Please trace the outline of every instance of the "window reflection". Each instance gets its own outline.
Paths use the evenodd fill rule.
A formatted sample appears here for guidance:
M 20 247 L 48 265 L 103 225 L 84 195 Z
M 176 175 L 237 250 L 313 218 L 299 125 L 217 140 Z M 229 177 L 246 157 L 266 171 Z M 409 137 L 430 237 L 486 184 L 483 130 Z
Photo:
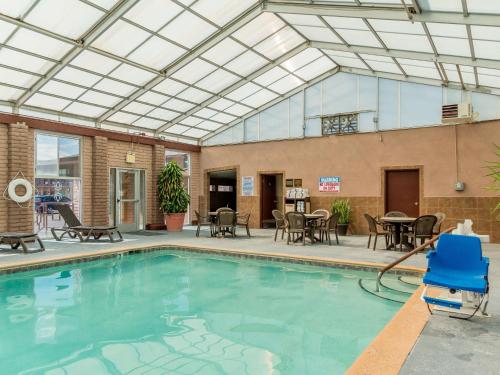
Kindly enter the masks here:
M 43 134 L 39 134 L 37 137 L 37 143 L 36 148 L 37 162 L 36 169 L 37 175 L 58 176 L 58 141 L 57 137 Z
M 80 177 L 80 143 L 79 139 L 59 137 L 59 176 L 64 177 Z

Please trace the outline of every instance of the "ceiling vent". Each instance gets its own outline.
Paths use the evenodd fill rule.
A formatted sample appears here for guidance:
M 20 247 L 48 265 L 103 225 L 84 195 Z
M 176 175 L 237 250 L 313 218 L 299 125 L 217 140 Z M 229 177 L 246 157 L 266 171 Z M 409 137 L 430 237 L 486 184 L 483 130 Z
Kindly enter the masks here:
M 463 123 L 472 122 L 473 115 L 472 106 L 470 103 L 463 103 L 459 104 L 442 105 L 442 123 Z

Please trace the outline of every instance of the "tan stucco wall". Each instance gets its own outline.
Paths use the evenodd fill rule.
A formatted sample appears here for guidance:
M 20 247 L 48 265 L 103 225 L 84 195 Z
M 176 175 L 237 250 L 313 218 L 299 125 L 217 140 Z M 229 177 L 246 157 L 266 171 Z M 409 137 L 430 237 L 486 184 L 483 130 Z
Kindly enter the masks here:
M 334 193 L 318 193 L 318 177 L 323 176 L 341 176 L 341 195 L 346 196 L 381 196 L 381 167 L 387 167 L 420 165 L 424 167 L 424 196 L 431 197 L 493 196 L 493 192 L 488 192 L 483 187 L 489 183 L 484 167 L 487 161 L 494 157 L 494 142 L 500 143 L 500 121 L 468 125 L 434 127 L 344 136 L 335 136 L 294 140 L 265 142 L 202 148 L 201 157 L 201 170 L 238 165 L 242 176 L 257 176 L 257 171 L 285 171 L 285 178 L 302 178 L 304 187 L 311 189 L 311 195 L 334 196 Z M 456 180 L 455 144 L 455 130 L 457 135 L 459 178 L 467 184 L 464 192 L 455 192 L 454 187 Z

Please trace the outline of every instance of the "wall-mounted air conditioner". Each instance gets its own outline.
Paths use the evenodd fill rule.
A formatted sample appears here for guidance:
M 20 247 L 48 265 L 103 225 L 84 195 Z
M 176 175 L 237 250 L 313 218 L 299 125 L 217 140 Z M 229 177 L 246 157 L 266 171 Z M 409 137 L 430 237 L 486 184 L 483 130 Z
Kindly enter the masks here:
M 459 104 L 442 105 L 442 123 L 463 123 L 472 122 L 473 116 L 473 112 L 471 103 L 463 103 Z

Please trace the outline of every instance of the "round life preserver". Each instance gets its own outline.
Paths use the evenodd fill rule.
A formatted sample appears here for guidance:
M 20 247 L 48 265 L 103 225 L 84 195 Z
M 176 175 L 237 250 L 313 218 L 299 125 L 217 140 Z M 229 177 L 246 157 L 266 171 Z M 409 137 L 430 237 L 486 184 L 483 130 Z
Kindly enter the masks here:
M 29 201 L 32 197 L 33 189 L 31 183 L 27 180 L 22 178 L 18 178 L 11 181 L 8 186 L 8 193 L 10 198 L 15 202 L 19 203 L 23 203 Z M 25 194 L 21 196 L 16 193 L 17 186 L 25 186 Z

